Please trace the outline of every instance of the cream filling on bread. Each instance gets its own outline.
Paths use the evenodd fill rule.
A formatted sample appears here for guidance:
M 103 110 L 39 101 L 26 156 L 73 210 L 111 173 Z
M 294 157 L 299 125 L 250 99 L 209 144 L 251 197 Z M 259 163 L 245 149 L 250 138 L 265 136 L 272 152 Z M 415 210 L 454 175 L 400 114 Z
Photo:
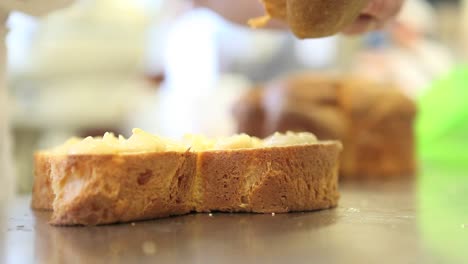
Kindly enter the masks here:
M 219 150 L 227 150 L 248 149 L 276 147 L 313 144 L 318 142 L 317 138 L 313 134 L 305 132 L 295 133 L 296 132 L 276 133 L 262 140 L 258 138 L 243 134 L 236 135 L 229 137 L 218 138 L 214 139 L 205 137 L 201 135 L 187 135 L 180 141 L 176 141 L 151 134 L 140 129 L 135 128 L 132 135 L 127 140 L 121 135 L 117 137 L 111 133 L 105 133 L 103 137 L 71 138 L 62 145 L 54 148 L 48 151 L 50 153 L 68 155 L 91 154 L 119 154 L 149 152 L 168 152 L 172 151 L 179 152 L 191 151 L 195 152 Z
M 311 133 L 305 132 L 296 133 L 294 132 L 286 132 L 285 134 L 277 132 L 263 140 L 263 147 L 268 147 L 289 146 L 294 145 L 311 144 L 315 143 L 318 141 L 315 135 Z
M 172 140 L 153 135 L 140 129 L 137 128 L 132 131 L 133 132 L 132 136 L 127 139 L 120 135 L 117 137 L 112 133 L 105 133 L 103 137 L 88 137 L 83 139 L 75 138 L 70 139 L 62 145 L 51 150 L 52 153 L 59 154 L 68 154 L 72 155 L 77 154 L 110 154 L 144 152 L 163 152 L 170 151 L 183 152 L 188 149 L 186 145 Z

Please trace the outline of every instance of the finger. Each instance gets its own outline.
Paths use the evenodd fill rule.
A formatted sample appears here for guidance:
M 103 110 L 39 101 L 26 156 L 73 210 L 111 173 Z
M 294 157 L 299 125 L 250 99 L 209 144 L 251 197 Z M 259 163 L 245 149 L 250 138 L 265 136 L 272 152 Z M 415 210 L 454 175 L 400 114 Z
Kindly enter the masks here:
M 373 17 L 368 15 L 360 15 L 353 24 L 352 24 L 343 30 L 343 33 L 351 35 L 361 34 L 367 32 L 377 29 L 379 25 L 378 21 Z
M 371 0 L 367 6 L 362 12 L 362 14 L 368 15 L 373 17 L 379 21 L 379 23 L 384 23 L 397 14 L 401 8 L 403 1 L 404 0 Z
M 343 31 L 346 34 L 360 34 L 374 30 L 383 27 L 387 22 L 389 20 L 397 14 L 402 6 L 403 0 L 371 0 L 356 21 Z

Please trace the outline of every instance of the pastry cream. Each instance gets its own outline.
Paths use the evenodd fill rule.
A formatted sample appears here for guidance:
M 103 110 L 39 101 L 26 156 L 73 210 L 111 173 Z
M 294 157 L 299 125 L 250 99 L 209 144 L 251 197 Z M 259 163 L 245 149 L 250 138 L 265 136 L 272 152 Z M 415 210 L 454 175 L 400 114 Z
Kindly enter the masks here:
M 264 147 L 287 146 L 295 145 L 310 144 L 317 142 L 317 139 L 315 135 L 311 133 L 305 132 L 296 133 L 292 132 L 288 132 L 284 134 L 277 132 L 263 140 L 263 145 Z
M 230 137 L 226 137 L 214 139 L 208 138 L 201 135 L 187 135 L 180 141 L 176 141 L 151 134 L 140 129 L 136 128 L 133 132 L 132 136 L 126 139 L 122 136 L 117 137 L 112 133 L 105 133 L 103 137 L 71 138 L 62 145 L 50 150 L 50 152 L 57 154 L 68 154 L 72 155 L 81 154 L 118 154 L 148 152 L 160 152 L 173 151 L 177 152 L 192 151 L 229 150 L 261 148 L 276 147 L 298 145 L 313 144 L 317 142 L 317 138 L 313 134 L 305 132 L 297 133 L 292 132 L 282 133 L 276 133 L 264 140 L 244 134 L 235 135 Z

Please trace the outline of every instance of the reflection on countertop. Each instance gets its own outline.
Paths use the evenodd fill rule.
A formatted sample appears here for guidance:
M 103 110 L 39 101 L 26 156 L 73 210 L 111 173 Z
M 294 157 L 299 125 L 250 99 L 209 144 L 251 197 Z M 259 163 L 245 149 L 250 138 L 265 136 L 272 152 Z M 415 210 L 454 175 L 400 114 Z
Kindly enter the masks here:
M 0 221 L 0 249 L 5 263 L 107 263 L 134 262 L 143 263 L 157 261 L 163 263 L 259 263 L 308 262 L 312 260 L 323 263 L 459 263 L 468 258 L 468 253 L 460 248 L 468 242 L 468 225 L 463 229 L 463 223 L 468 224 L 468 206 L 465 195 L 468 181 L 466 174 L 459 177 L 444 175 L 443 170 L 432 170 L 429 174 L 424 171 L 417 181 L 343 183 L 341 189 L 342 193 L 341 204 L 337 209 L 306 213 L 265 215 L 255 214 L 195 214 L 158 220 L 96 227 L 53 227 L 48 224 L 49 212 L 34 212 L 29 209 L 29 197 L 18 198 L 10 204 Z

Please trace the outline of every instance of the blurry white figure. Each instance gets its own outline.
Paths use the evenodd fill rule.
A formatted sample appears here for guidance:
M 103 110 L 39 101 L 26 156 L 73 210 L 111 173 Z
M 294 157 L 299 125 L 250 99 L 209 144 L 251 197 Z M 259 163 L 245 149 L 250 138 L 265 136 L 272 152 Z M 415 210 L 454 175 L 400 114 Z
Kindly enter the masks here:
M 337 42 L 338 36 L 334 36 L 332 37 L 323 38 L 319 39 L 313 39 L 301 40 L 295 41 L 295 55 L 298 61 L 304 65 L 315 69 L 320 68 L 327 68 L 331 66 L 336 61 L 337 49 L 338 47 Z
M 38 148 L 45 148 L 63 141 L 67 137 L 87 129 L 107 129 L 118 128 L 137 104 L 140 98 L 146 96 L 143 75 L 144 52 L 149 21 L 146 11 L 131 0 L 81 0 L 64 9 L 39 19 L 39 23 L 32 33 L 19 20 L 11 19 L 12 33 L 9 37 L 10 66 L 9 79 L 12 102 L 11 112 L 15 128 L 22 132 L 17 134 L 16 154 L 18 173 L 18 185 L 23 192 L 27 192 L 31 189 L 32 179 L 31 153 Z M 31 45 L 15 45 L 22 42 L 27 36 Z
M 5 0 L 0 1 L 0 187 L 0 201 L 4 200 L 12 195 L 16 189 L 15 180 L 13 169 L 13 164 L 11 156 L 11 146 L 9 116 L 11 104 L 8 102 L 8 98 L 6 82 L 6 47 L 5 42 L 7 30 L 6 29 L 6 21 L 9 14 L 12 10 L 17 10 L 26 12 L 32 15 L 42 15 L 56 9 L 62 8 L 70 3 L 73 0 L 59 0 L 35 1 Z
M 216 34 L 219 30 L 217 24 L 212 22 L 213 17 L 204 15 L 197 12 L 190 12 L 174 24 L 171 32 L 169 33 L 166 45 L 164 61 L 166 77 L 166 80 L 161 92 L 161 109 L 160 114 L 162 134 L 175 137 L 179 137 L 186 133 L 190 133 L 199 132 L 200 117 L 201 117 L 200 105 L 201 99 L 209 95 L 207 94 L 214 89 L 219 73 L 219 68 L 216 49 Z
M 13 166 L 11 156 L 11 143 L 9 125 L 9 104 L 7 99 L 6 76 L 6 47 L 5 42 L 6 30 L 4 23 L 6 20 L 6 12 L 4 9 L 2 15 L 0 12 L 0 187 L 1 185 L 0 194 L 0 202 L 13 194 L 14 184 L 14 177 L 12 167 Z
M 185 14 L 178 19 L 171 28 L 167 37 L 166 48 L 164 52 L 164 65 L 166 80 L 161 92 L 161 104 L 159 110 L 160 126 L 160 133 L 167 136 L 179 137 L 186 133 L 201 133 L 213 136 L 223 136 L 234 133 L 235 129 L 230 111 L 233 101 L 245 91 L 251 84 L 247 77 L 232 73 L 229 69 L 234 64 L 248 69 L 250 65 L 269 60 L 279 47 L 278 43 L 282 37 L 277 35 L 263 32 L 252 36 L 250 29 L 236 27 L 230 24 L 213 12 L 206 9 L 195 9 Z
M 177 18 L 168 32 L 166 46 L 163 52 L 166 81 L 161 91 L 159 114 L 160 123 L 159 132 L 167 136 L 178 137 L 186 133 L 201 133 L 213 136 L 225 136 L 236 132 L 236 126 L 231 113 L 232 105 L 244 91 L 252 87 L 252 82 L 265 82 L 289 72 L 306 68 L 319 68 L 330 67 L 335 61 L 337 42 L 336 38 L 330 38 L 306 41 L 298 41 L 289 32 L 283 31 L 252 30 L 247 27 L 231 24 L 209 9 L 196 8 Z

